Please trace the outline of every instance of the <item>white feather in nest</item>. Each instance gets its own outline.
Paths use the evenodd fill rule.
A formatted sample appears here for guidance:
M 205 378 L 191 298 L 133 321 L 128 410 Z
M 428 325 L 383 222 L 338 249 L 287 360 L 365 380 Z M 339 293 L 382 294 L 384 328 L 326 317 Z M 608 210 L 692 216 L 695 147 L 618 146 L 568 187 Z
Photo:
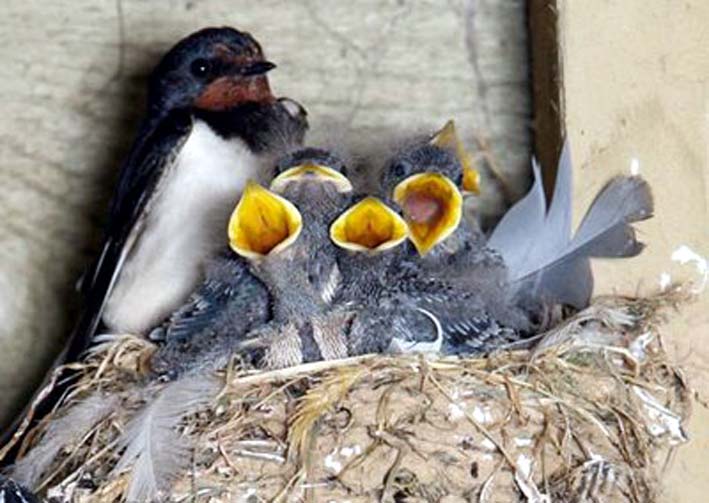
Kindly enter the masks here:
M 215 399 L 220 389 L 220 382 L 211 376 L 187 376 L 166 386 L 140 410 L 128 424 L 125 431 L 119 440 L 119 446 L 126 448 L 112 473 L 117 474 L 130 467 L 129 486 L 126 496 L 127 501 L 151 501 L 158 497 L 160 493 L 169 489 L 171 483 L 186 467 L 190 458 L 189 451 L 191 446 L 186 438 L 178 433 L 179 424 L 186 416 L 206 407 Z
M 28 487 L 33 488 L 39 483 L 41 478 L 60 452 L 66 447 L 77 444 L 93 427 L 116 409 L 119 403 L 118 398 L 109 396 L 102 393 L 94 393 L 87 398 L 70 408 L 64 416 L 50 422 L 46 432 L 40 442 L 23 458 L 13 467 L 11 475 L 15 480 Z

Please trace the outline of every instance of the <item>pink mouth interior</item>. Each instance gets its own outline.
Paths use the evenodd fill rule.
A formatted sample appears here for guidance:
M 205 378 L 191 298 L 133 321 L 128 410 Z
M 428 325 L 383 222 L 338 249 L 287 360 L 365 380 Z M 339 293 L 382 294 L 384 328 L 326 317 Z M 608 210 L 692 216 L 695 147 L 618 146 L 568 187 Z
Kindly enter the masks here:
M 408 218 L 412 221 L 418 223 L 429 223 L 438 220 L 443 213 L 443 206 L 439 200 L 429 195 L 422 193 L 412 193 L 405 198 L 404 207 Z

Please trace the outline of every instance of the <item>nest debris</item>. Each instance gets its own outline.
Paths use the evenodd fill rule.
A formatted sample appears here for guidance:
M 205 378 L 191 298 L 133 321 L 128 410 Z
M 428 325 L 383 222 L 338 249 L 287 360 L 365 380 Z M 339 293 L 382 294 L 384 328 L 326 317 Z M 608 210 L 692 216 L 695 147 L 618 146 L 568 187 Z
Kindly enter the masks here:
M 170 501 L 224 502 L 229 501 L 467 502 L 526 501 L 617 501 L 650 502 L 658 499 L 661 477 L 676 447 L 687 440 L 682 426 L 690 414 L 690 391 L 680 371 L 668 362 L 659 330 L 667 312 L 687 299 L 680 287 L 645 298 L 605 297 L 544 335 L 532 350 L 505 351 L 479 359 L 429 358 L 419 355 L 393 357 L 378 355 L 312 364 L 271 372 L 245 371 L 234 362 L 217 374 L 223 387 L 210 406 L 183 419 L 179 433 L 192 441 L 190 468 L 165 497 Z M 116 440 L 144 398 L 145 364 L 154 348 L 145 339 L 121 335 L 101 345 L 83 365 L 80 378 L 54 417 L 61 417 L 74 404 L 98 389 L 122 404 L 81 439 L 58 455 L 42 478 L 40 489 L 52 501 L 103 502 L 124 501 L 129 473 L 113 473 L 121 453 Z M 21 451 L 31 448 L 47 428 L 46 420 L 29 435 Z

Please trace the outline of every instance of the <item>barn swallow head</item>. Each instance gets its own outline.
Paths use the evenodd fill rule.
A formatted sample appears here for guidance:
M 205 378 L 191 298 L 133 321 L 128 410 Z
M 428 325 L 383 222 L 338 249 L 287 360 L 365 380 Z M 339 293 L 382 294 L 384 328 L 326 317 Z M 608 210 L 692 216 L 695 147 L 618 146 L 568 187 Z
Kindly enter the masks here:
M 264 257 L 274 255 L 286 249 L 296 241 L 301 232 L 303 226 L 302 217 L 297 208 L 288 200 L 266 189 L 255 183 L 249 182 L 244 190 L 240 200 L 233 212 L 228 225 L 228 232 L 230 247 L 238 254 L 250 260 L 258 260 Z
M 179 42 L 164 56 L 151 75 L 148 100 L 151 108 L 160 111 L 181 107 L 193 107 L 206 110 L 220 110 L 234 107 L 248 102 L 271 103 L 276 100 L 272 95 L 266 74 L 276 66 L 265 59 L 260 45 L 250 34 L 227 27 L 203 29 L 190 35 Z
M 330 239 L 339 247 L 356 252 L 364 252 L 370 254 L 376 254 L 393 248 L 401 244 L 408 237 L 408 228 L 401 216 L 378 199 L 373 197 L 366 197 L 342 213 L 332 224 L 330 228 Z

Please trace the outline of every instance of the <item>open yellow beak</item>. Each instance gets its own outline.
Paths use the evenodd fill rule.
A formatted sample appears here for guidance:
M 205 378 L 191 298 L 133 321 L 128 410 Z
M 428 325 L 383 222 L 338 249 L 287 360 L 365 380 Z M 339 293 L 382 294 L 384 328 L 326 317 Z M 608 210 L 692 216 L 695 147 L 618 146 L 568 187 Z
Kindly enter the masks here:
M 458 134 L 453 120 L 449 120 L 441 130 L 435 134 L 431 141 L 431 145 L 446 149 L 452 149 L 461 165 L 463 170 L 463 179 L 462 188 L 464 192 L 479 195 L 480 193 L 480 175 L 478 171 L 473 168 L 473 157 L 465 148 Z
M 352 185 L 348 178 L 336 170 L 329 167 L 309 163 L 293 167 L 279 174 L 271 183 L 270 189 L 276 192 L 282 192 L 285 187 L 289 182 L 298 180 L 309 177 L 334 184 L 338 192 L 342 193 L 351 192 L 353 189 Z
M 249 182 L 244 190 L 240 200 L 232 214 L 228 226 L 228 233 L 230 246 L 236 253 L 249 259 L 257 259 L 280 251 L 286 248 L 296 240 L 302 229 L 302 218 L 300 212 L 291 202 L 253 182 Z
M 377 198 L 367 197 L 347 210 L 334 221 L 330 228 L 330 238 L 337 246 L 354 251 L 375 253 L 396 247 L 408 237 L 408 228 L 406 222 L 394 211 Z
M 462 217 L 463 198 L 457 187 L 449 178 L 437 173 L 420 173 L 407 178 L 398 184 L 394 190 L 393 197 L 396 203 L 402 208 L 406 222 L 409 228 L 410 238 L 421 256 L 425 255 L 437 244 L 449 236 L 458 226 Z

